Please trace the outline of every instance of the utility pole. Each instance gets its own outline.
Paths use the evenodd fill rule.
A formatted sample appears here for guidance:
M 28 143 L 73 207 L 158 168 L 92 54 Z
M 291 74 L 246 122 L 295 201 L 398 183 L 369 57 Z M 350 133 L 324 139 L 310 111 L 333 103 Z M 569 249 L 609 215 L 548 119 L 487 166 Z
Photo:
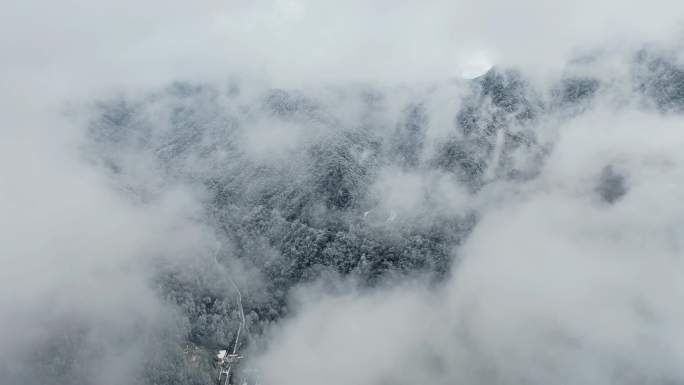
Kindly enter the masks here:
M 236 304 L 237 304 L 240 316 L 240 324 L 237 331 L 232 351 L 232 353 L 227 353 L 227 350 L 219 350 L 217 357 L 219 369 L 218 372 L 217 383 L 220 385 L 221 383 L 222 376 L 225 375 L 224 385 L 228 385 L 232 374 L 233 374 L 233 365 L 243 358 L 238 352 L 238 347 L 240 343 L 241 334 L 246 325 L 246 320 L 242 303 L 242 297 L 241 292 L 238 286 L 229 271 L 227 271 L 228 278 L 236 291 Z M 218 263 L 217 256 L 222 244 L 218 242 L 216 250 L 214 254 L 214 259 L 217 267 L 221 268 L 221 265 Z

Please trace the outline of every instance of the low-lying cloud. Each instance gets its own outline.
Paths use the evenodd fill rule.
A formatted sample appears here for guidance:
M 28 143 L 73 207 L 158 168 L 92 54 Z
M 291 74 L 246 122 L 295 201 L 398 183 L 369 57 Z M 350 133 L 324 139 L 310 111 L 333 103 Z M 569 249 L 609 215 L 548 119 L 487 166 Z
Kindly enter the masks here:
M 680 118 L 628 111 L 598 110 L 561 127 L 562 132 L 539 178 L 514 190 L 501 188 L 482 212 L 482 218 L 460 252 L 461 259 L 448 280 L 435 290 L 424 286 L 402 285 L 393 289 L 364 293 L 354 292 L 329 296 L 304 304 L 293 319 L 284 322 L 270 350 L 261 358 L 266 382 L 310 384 L 447 383 L 666 383 L 679 381 L 683 376 L 678 363 L 684 347 L 680 326 L 683 314 L 676 305 L 681 295 L 681 239 L 677 199 L 682 193 L 676 182 L 683 167 L 679 149 L 684 143 L 678 124 Z M 626 172 L 629 183 L 624 197 L 616 202 L 603 202 L 595 191 L 603 164 L 614 164 Z
M 605 384 L 610 383 L 668 384 L 684 381 L 679 363 L 684 352 L 681 271 L 684 138 L 680 130 L 684 101 L 680 1 L 660 0 L 626 6 L 621 2 L 467 1 L 351 1 L 340 3 L 300 0 L 165 2 L 144 3 L 72 0 L 55 5 L 29 1 L 7 4 L 0 19 L 2 139 L 0 143 L 0 375 L 7 384 L 85 384 L 212 383 L 215 373 L 212 356 L 217 349 L 231 349 L 239 321 L 235 292 L 241 289 L 248 323 L 240 348 L 266 384 L 501 383 Z

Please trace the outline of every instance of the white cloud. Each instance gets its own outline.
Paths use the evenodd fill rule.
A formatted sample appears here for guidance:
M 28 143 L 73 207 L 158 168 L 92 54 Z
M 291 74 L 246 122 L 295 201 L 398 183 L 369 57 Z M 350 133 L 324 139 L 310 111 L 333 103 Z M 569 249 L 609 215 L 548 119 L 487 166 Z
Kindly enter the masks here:
M 357 384 L 396 383 L 592 383 L 657 382 L 661 379 L 678 380 L 684 375 L 678 363 L 684 353 L 683 313 L 677 305 L 682 292 L 682 219 L 684 215 L 679 206 L 684 190 L 678 182 L 684 169 L 680 118 L 651 113 L 600 109 L 560 127 L 560 135 L 540 177 L 512 192 L 510 184 L 482 206 L 482 218 L 459 254 L 462 258 L 443 287 L 433 288 L 406 286 L 377 292 L 331 296 L 304 304 L 293 319 L 286 322 L 262 360 L 265 379 L 283 384 L 353 383 Z M 618 163 L 630 181 L 625 197 L 611 204 L 598 200 L 595 189 L 602 167 Z
M 118 89 L 134 92 L 178 79 L 220 82 L 235 74 L 246 74 L 273 85 L 297 87 L 320 83 L 416 83 L 457 78 L 474 63 L 479 70 L 493 64 L 521 66 L 534 76 L 559 70 L 576 49 L 607 43 L 629 47 L 647 41 L 670 43 L 680 38 L 684 1 L 660 0 L 630 4 L 618 0 L 539 1 L 312 1 L 80 1 L 55 2 L 17 1 L 4 4 L 0 22 L 0 107 L 4 119 L 0 143 L 0 341 L 0 362 L 27 353 L 50 333 L 51 322 L 82 314 L 94 333 L 117 330 L 151 331 L 167 311 L 148 287 L 144 255 L 183 254 L 214 239 L 191 219 L 197 214 L 196 197 L 181 186 L 150 207 L 125 201 L 76 155 L 84 123 L 64 118 L 64 103 L 88 101 Z M 284 384 L 454 383 L 614 383 L 681 380 L 684 339 L 682 310 L 682 178 L 684 171 L 680 118 L 605 107 L 553 131 L 554 149 L 540 178 L 513 191 L 490 185 L 481 221 L 461 253 L 463 259 L 443 288 L 406 287 L 322 299 L 303 306 L 282 328 L 260 360 L 265 378 Z M 410 214 L 429 209 L 459 211 L 468 201 L 458 184 L 442 174 L 387 170 L 375 186 L 386 209 Z M 300 127 L 278 126 L 264 120 L 244 137 L 248 152 L 267 157 L 294 150 L 306 136 Z M 627 194 L 611 206 L 599 200 L 595 188 L 602 170 L 608 164 L 625 173 Z M 130 369 L 142 342 L 135 341 L 105 359 L 119 360 L 114 368 Z M 440 103 L 427 106 L 433 119 L 429 135 L 441 136 L 452 114 L 432 115 Z M 127 379 L 121 373 L 108 373 L 96 382 L 113 383 Z

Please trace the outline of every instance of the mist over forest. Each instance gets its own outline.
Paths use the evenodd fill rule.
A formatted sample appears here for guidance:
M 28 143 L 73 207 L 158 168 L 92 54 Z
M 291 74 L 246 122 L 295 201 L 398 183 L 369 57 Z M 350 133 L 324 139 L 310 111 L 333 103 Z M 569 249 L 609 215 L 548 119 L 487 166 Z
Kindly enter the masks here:
M 60 6 L 32 1 L 8 4 L 1 19 L 0 110 L 5 118 L 0 143 L 0 383 L 11 385 L 322 384 L 684 384 L 684 251 L 684 93 L 683 4 L 662 0 L 628 7 L 620 2 L 469 1 L 351 1 L 346 4 L 303 0 L 281 1 L 120 2 L 70 0 Z

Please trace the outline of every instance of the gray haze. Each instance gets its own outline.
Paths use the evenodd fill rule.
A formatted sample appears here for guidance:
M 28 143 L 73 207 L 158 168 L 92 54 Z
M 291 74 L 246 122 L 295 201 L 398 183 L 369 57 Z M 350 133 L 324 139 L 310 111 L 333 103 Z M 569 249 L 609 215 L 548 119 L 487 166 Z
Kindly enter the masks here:
M 684 297 L 684 183 L 684 99 L 683 2 L 660 0 L 628 5 L 621 1 L 362 1 L 333 2 L 308 0 L 248 1 L 40 1 L 4 1 L 0 18 L 0 110 L 3 118 L 0 140 L 0 382 L 8 384 L 209 384 L 214 371 L 187 363 L 188 346 L 200 346 L 206 354 L 230 346 L 236 326 L 232 279 L 249 296 L 249 360 L 265 384 L 683 384 L 684 314 L 679 305 Z M 272 189 L 284 196 L 316 179 L 320 164 L 315 155 L 340 143 L 367 173 L 349 182 L 364 195 L 340 207 L 301 203 L 312 228 L 334 227 L 339 234 L 357 226 L 392 246 L 416 234 L 438 233 L 444 245 L 429 256 L 426 270 L 392 272 L 365 286 L 362 266 L 346 276 L 326 270 L 271 296 L 273 281 L 257 266 L 278 264 L 284 254 L 264 239 L 278 236 L 283 219 L 275 219 L 255 237 L 226 226 L 254 214 L 252 202 Z M 486 160 L 474 182 L 439 162 L 445 143 L 470 141 L 454 128 L 459 112 L 470 108 L 481 123 L 477 130 L 506 126 L 488 137 Z M 523 117 L 474 88 L 468 78 L 482 75 L 493 66 L 509 82 L 520 81 L 533 118 Z M 214 318 L 190 317 L 179 287 L 191 287 L 224 307 Z M 238 186 L 223 204 L 235 211 L 213 212 L 212 181 Z M 127 132 L 111 134 L 111 105 L 122 107 Z M 192 125 L 172 125 L 169 118 L 184 108 L 193 112 Z M 305 112 L 288 110 L 290 94 L 302 98 Z M 482 143 L 472 140 L 472 157 L 479 158 Z M 292 92 L 273 103 L 274 89 Z M 387 149 L 369 152 L 375 143 L 390 143 Z M 564 89 L 566 79 L 588 81 Z M 510 137 L 524 141 L 508 150 Z M 411 123 L 424 128 L 416 138 Z

